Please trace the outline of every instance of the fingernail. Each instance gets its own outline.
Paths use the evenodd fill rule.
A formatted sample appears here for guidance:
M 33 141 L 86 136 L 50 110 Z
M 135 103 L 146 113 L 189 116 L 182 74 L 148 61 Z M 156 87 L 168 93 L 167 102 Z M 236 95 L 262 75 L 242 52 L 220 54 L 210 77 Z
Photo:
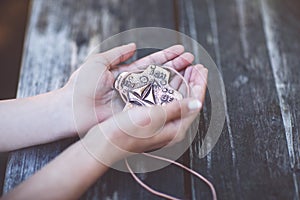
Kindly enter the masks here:
M 188 104 L 189 111 L 190 110 L 199 110 L 197 109 L 201 108 L 202 104 L 199 100 L 195 99 L 193 100 L 191 100 Z

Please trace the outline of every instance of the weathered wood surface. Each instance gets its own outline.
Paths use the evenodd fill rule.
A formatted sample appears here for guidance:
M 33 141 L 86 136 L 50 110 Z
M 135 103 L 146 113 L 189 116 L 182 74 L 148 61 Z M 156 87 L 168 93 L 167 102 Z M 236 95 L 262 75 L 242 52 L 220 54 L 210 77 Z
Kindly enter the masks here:
M 300 179 L 300 140 L 299 133 L 300 115 L 298 111 L 300 107 L 299 59 L 300 49 L 300 25 L 299 2 L 292 0 L 283 3 L 278 0 L 255 0 L 251 1 L 241 0 L 187 0 L 141 1 L 125 0 L 103 1 L 89 0 L 82 3 L 76 3 L 70 0 L 50 1 L 34 0 L 32 6 L 32 11 L 27 33 L 18 97 L 31 96 L 61 87 L 65 83 L 71 72 L 75 70 L 93 45 L 118 32 L 132 28 L 146 26 L 156 26 L 176 29 L 190 36 L 200 42 L 214 59 L 223 75 L 227 97 L 226 121 L 221 137 L 212 152 L 202 160 L 197 156 L 203 135 L 209 123 L 210 109 L 209 98 L 206 103 L 199 129 L 199 133 L 190 149 L 182 160 L 190 164 L 193 169 L 204 174 L 215 186 L 220 199 L 299 199 Z M 3 191 L 10 190 L 48 162 L 73 141 L 68 140 L 14 152 L 10 154 Z M 198 180 L 183 174 L 180 170 L 173 167 L 168 167 L 160 171 L 142 175 L 143 179 L 154 187 L 180 197 L 195 199 L 209 199 L 211 194 L 207 186 Z M 151 199 L 156 198 L 136 184 L 128 174 L 112 170 L 102 177 L 81 199 Z
M 209 52 L 214 58 L 223 75 L 227 96 L 227 106 L 226 125 L 220 140 L 206 160 L 197 159 L 197 150 L 201 140 L 196 141 L 191 148 L 192 153 L 191 164 L 193 168 L 199 169 L 216 184 L 218 193 L 222 199 L 299 199 L 299 171 L 297 175 L 297 163 L 299 167 L 299 137 L 297 131 L 291 132 L 291 124 L 282 123 L 286 120 L 291 123 L 291 118 L 287 119 L 289 114 L 283 114 L 289 106 L 286 100 L 289 92 L 287 86 L 291 84 L 288 75 L 283 72 L 286 77 L 279 77 L 278 72 L 283 66 L 279 63 L 281 58 L 274 58 L 273 51 L 277 49 L 276 44 L 280 41 L 274 41 L 271 35 L 281 31 L 282 26 L 277 29 L 273 28 L 274 22 L 269 22 L 265 19 L 273 20 L 273 15 L 265 10 L 272 6 L 273 1 L 254 1 L 236 0 L 218 1 L 210 0 L 196 1 L 188 0 L 181 4 L 183 22 L 188 22 L 180 28 L 199 41 Z M 195 180 L 192 183 L 192 193 L 194 198 L 209 198 L 210 193 L 202 193 L 208 190 Z M 299 59 L 294 55 L 294 68 L 298 67 Z M 292 35 L 296 31 L 290 25 Z M 279 6 L 275 11 L 283 12 Z M 299 48 L 299 43 L 293 44 Z M 189 12 L 194 9 L 194 14 Z M 288 71 L 292 67 L 286 67 Z M 298 107 L 294 107 L 295 112 Z

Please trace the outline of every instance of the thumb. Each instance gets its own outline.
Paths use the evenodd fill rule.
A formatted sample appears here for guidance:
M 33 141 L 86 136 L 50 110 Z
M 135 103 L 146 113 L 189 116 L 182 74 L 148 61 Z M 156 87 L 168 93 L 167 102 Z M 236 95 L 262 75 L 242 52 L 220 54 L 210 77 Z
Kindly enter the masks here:
M 170 103 L 163 106 L 143 107 L 135 107 L 125 112 L 123 112 L 117 115 L 113 116 L 113 120 L 114 124 L 113 129 L 120 130 L 130 136 L 137 138 L 149 138 L 155 135 L 160 133 L 164 126 L 169 122 L 177 120 L 198 112 L 202 105 L 200 101 L 196 99 L 189 98 Z

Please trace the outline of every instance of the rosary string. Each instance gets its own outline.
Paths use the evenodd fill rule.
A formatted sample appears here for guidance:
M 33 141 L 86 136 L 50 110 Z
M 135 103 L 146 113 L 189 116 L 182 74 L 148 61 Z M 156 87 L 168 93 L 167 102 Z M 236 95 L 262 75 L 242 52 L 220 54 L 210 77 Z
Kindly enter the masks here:
M 212 194 L 212 196 L 213 200 L 217 200 L 217 197 L 215 189 L 212 183 L 203 176 L 195 171 L 177 162 L 170 159 L 165 158 L 158 156 L 153 155 L 148 153 L 143 153 L 143 155 L 157 159 L 173 164 L 183 169 L 196 176 L 203 181 L 210 187 Z M 125 159 L 125 163 L 129 171 L 135 180 L 143 187 L 150 192 L 156 195 L 167 199 L 174 200 L 181 200 L 177 198 L 161 192 L 155 190 L 150 187 L 141 181 L 135 174 L 128 163 L 127 159 Z
M 155 190 L 150 187 L 141 181 L 135 174 L 129 165 L 127 159 L 125 159 L 125 163 L 130 173 L 135 180 L 143 187 L 150 192 L 156 195 L 167 199 L 174 200 L 180 200 L 180 199 L 173 197 L 169 195 Z

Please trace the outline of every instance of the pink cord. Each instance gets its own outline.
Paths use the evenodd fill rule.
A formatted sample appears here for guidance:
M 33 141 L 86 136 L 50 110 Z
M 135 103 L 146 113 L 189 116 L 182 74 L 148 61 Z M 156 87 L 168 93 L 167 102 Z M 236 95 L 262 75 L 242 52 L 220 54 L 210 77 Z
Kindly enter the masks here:
M 212 193 L 213 200 L 217 200 L 217 197 L 215 189 L 213 185 L 213 184 L 200 174 L 189 168 L 175 161 L 165 158 L 157 156 L 147 153 L 143 153 L 143 155 L 168 162 L 176 165 L 196 176 L 206 183 L 210 188 Z M 128 163 L 127 159 L 125 159 L 125 163 L 129 171 L 135 180 L 143 187 L 150 192 L 156 195 L 167 199 L 174 200 L 181 200 L 177 198 L 161 192 L 155 190 L 150 187 L 141 181 L 135 174 L 132 170 Z

